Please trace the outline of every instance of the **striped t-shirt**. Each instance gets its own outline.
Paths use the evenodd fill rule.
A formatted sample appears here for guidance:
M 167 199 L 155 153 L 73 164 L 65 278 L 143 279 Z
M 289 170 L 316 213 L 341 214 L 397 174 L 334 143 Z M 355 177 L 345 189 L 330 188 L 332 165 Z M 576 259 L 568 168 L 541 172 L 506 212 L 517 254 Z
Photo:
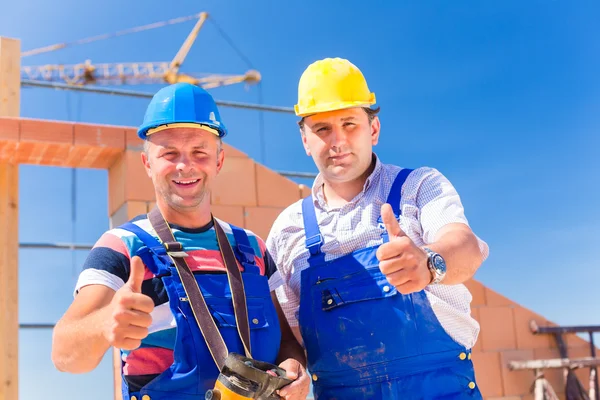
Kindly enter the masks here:
M 173 362 L 173 352 L 176 335 L 176 322 L 169 306 L 168 295 L 161 279 L 154 276 L 146 266 L 146 272 L 141 291 L 153 299 L 155 307 L 151 314 L 152 322 L 149 328 L 149 334 L 142 342 L 140 347 L 132 351 L 122 351 L 124 366 L 123 372 L 131 390 L 135 391 L 169 368 Z M 130 270 L 130 259 L 143 245 L 140 239 L 132 233 L 123 229 L 115 228 L 104 233 L 96 243 L 85 261 L 75 289 L 74 296 L 84 285 L 99 284 L 117 290 L 123 286 L 128 279 Z M 181 243 L 188 256 L 186 261 L 192 271 L 226 271 L 218 245 L 216 234 L 212 222 L 201 228 L 189 229 L 170 224 L 175 239 Z M 263 240 L 250 231 L 245 230 L 256 255 L 255 261 L 260 270 L 261 275 L 271 276 L 276 268 L 266 249 Z M 130 221 L 157 237 L 146 215 L 140 215 Z M 233 247 L 236 243 L 230 225 L 218 220 Z

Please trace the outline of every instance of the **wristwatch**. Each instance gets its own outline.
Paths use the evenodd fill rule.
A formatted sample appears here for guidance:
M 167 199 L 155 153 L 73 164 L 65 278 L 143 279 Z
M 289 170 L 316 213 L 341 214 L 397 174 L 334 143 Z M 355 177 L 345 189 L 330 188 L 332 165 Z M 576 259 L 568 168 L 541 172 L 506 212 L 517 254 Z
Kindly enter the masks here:
M 429 284 L 437 284 L 441 282 L 444 278 L 446 274 L 446 264 L 444 258 L 439 254 L 424 246 L 424 250 L 428 256 L 427 265 L 430 271 L 432 276 L 432 280 Z

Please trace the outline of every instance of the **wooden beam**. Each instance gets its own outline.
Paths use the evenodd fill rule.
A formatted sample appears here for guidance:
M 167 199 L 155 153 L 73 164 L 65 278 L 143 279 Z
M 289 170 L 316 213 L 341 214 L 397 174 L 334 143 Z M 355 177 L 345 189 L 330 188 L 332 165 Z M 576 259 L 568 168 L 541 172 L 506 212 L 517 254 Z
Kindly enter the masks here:
M 600 332 L 600 325 L 596 325 L 566 326 L 543 326 L 545 327 L 538 326 L 536 320 L 530 320 L 530 328 L 533 334 L 557 334 L 578 333 L 582 333 L 586 332 L 591 333 L 596 333 Z
M 113 228 L 118 226 L 126 222 L 139 214 L 144 214 L 148 212 L 150 207 L 152 207 L 152 203 L 140 201 L 127 201 L 110 216 L 110 227 Z M 117 348 L 112 348 L 113 368 L 114 394 L 114 400 L 123 400 L 122 391 L 122 362 L 120 352 Z M 116 190 L 116 186 L 109 183 L 109 197 L 115 194 L 110 191 L 112 190 Z
M 113 374 L 114 396 L 114 400 L 123 400 L 122 391 L 122 377 L 121 373 L 122 363 L 120 351 L 119 349 L 112 347 L 113 365 Z
M 0 372 L 0 400 L 18 400 L 18 335 L 19 331 L 18 310 L 18 166 L 13 164 L 0 163 L 0 220 L 3 226 L 0 230 Z
M 0 116 L 18 117 L 20 113 L 20 41 L 15 39 L 0 37 Z
M 18 308 L 18 165 L 0 162 L 0 221 L 3 226 L 0 230 L 0 400 L 18 400 L 18 335 L 19 331 Z M 20 103 L 20 40 L 0 37 L 0 117 L 19 117 Z
M 537 360 L 515 361 L 510 362 L 508 366 L 510 370 L 526 370 L 549 369 L 572 368 L 582 368 L 587 367 L 600 366 L 600 358 L 585 357 L 587 358 L 570 359 L 566 358 Z

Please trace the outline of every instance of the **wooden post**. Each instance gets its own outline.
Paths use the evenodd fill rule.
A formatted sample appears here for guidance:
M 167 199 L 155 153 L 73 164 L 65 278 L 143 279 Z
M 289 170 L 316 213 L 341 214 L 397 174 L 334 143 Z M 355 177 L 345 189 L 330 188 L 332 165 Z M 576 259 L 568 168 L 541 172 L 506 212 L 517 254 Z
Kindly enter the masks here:
M 141 161 L 139 149 L 133 146 L 141 147 L 141 141 L 136 137 L 131 139 L 131 145 L 123 154 L 109 169 L 109 179 L 108 186 L 110 227 L 116 227 L 139 215 L 147 213 L 154 203 L 154 188 L 150 179 L 146 174 Z M 121 370 L 122 366 L 119 349 L 113 349 L 114 400 L 122 400 L 121 383 Z
M 121 373 L 122 363 L 121 359 L 120 350 L 114 347 L 112 348 L 113 370 L 113 374 L 114 396 L 114 400 L 123 400 L 122 391 L 122 377 Z
M 20 41 L 4 37 L 0 37 L 0 116 L 11 117 L 20 117 Z
M 544 395 L 544 382 L 540 376 L 540 374 L 543 372 L 539 369 L 535 369 L 535 373 L 536 379 L 535 383 L 534 400 L 544 400 L 545 396 Z
M 0 400 L 18 400 L 18 335 L 19 331 L 18 310 L 18 253 L 19 249 L 18 236 L 18 165 L 0 162 L 0 220 L 3 226 L 0 230 Z M 20 106 L 20 41 L 8 38 L 0 37 L 0 116 L 18 117 Z

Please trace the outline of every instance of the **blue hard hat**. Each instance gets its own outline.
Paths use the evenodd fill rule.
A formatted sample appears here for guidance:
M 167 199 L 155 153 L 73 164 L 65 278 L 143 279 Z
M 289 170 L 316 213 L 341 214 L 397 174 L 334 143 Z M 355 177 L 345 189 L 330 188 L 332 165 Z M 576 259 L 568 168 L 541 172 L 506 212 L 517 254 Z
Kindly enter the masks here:
M 147 136 L 159 130 L 181 126 L 203 128 L 213 132 L 220 137 L 224 137 L 228 132 L 222 121 L 217 106 L 213 98 L 207 91 L 200 87 L 189 83 L 176 83 L 160 89 L 153 97 L 147 108 L 142 125 L 138 128 L 138 136 L 145 141 Z

